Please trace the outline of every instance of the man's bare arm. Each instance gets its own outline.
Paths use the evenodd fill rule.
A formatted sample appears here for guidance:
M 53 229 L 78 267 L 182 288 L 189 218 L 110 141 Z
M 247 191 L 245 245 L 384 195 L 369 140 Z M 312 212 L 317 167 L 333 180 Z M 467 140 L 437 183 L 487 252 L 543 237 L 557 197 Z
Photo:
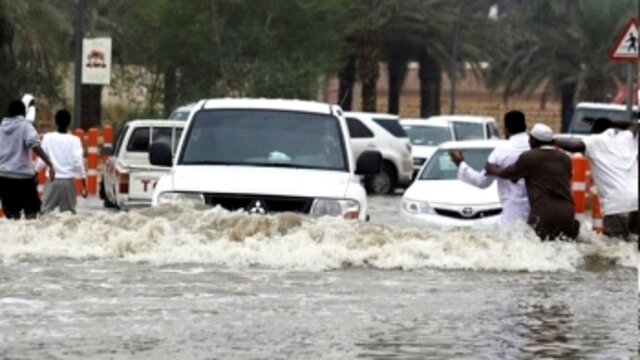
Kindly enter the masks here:
M 577 152 L 585 152 L 586 148 L 584 142 L 579 139 L 561 139 L 557 138 L 553 140 L 553 144 L 558 147 L 566 151 L 574 153 Z

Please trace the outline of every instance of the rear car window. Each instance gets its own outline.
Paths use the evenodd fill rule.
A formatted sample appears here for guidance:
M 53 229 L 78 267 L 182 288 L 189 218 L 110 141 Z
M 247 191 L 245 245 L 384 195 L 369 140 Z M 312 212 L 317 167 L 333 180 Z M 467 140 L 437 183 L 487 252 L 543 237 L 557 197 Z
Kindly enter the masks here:
M 374 136 L 371 130 L 364 125 L 361 121 L 355 118 L 346 118 L 349 133 L 351 138 L 373 138 Z
M 481 140 L 485 138 L 484 133 L 484 128 L 482 123 L 455 122 L 454 121 L 453 125 L 455 140 L 461 141 L 466 140 Z
M 374 117 L 373 121 L 375 122 L 395 137 L 402 138 L 408 138 L 407 134 L 398 121 L 393 119 L 375 119 Z
M 154 127 L 150 134 L 150 127 L 142 127 L 134 129 L 127 145 L 127 152 L 148 152 L 150 144 L 157 142 L 163 142 L 170 146 L 174 152 L 177 146 L 182 130 L 183 129 L 176 129 L 169 127 Z

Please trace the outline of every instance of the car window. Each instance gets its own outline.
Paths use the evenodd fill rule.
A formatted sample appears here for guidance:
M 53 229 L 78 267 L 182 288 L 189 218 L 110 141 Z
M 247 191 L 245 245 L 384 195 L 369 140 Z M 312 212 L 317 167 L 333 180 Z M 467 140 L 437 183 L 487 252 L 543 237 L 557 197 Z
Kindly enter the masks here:
M 183 132 L 183 128 L 175 128 L 174 131 L 174 136 L 172 148 L 174 155 L 175 153 L 178 145 Z
M 601 117 L 608 118 L 613 121 L 628 121 L 627 113 L 626 110 L 589 108 L 577 108 L 574 113 L 570 126 L 569 133 L 580 134 L 590 134 L 591 130 L 592 122 L 596 119 Z M 633 111 L 634 118 L 638 118 L 638 111 Z
M 455 140 L 461 141 L 464 140 L 481 140 L 485 138 L 483 125 L 481 123 L 459 122 L 453 122 L 453 125 Z
M 139 127 L 134 129 L 129 139 L 126 149 L 129 152 L 148 152 L 149 147 L 149 143 L 150 129 L 147 127 Z
M 488 124 L 490 132 L 489 131 L 490 136 L 496 138 L 500 138 L 500 131 L 497 126 L 494 122 L 489 122 Z
M 247 109 L 201 110 L 195 115 L 184 141 L 180 156 L 179 163 L 187 165 L 227 165 L 321 169 L 326 170 L 349 171 L 344 142 L 338 118 L 327 114 L 269 110 Z
M 190 111 L 178 110 L 174 110 L 170 115 L 168 119 L 171 120 L 177 120 L 182 121 L 187 120 L 188 117 L 190 113 Z
M 392 119 L 377 119 L 375 118 L 372 120 L 382 127 L 388 132 L 395 137 L 400 138 L 407 138 L 407 134 L 404 130 L 400 124 L 398 120 Z
M 374 134 L 359 120 L 355 118 L 346 118 L 348 130 L 351 138 L 373 138 Z
M 407 134 L 412 145 L 423 146 L 437 146 L 444 142 L 452 140 L 452 135 L 450 129 L 446 127 L 426 126 L 418 125 L 403 125 L 403 128 Z
M 457 173 L 458 169 L 451 159 L 447 151 L 440 148 L 432 157 L 424 168 L 420 176 L 420 180 L 453 180 L 457 179 Z M 485 166 L 489 155 L 493 149 L 465 149 L 461 151 L 465 159 L 465 163 L 477 171 L 481 171 Z

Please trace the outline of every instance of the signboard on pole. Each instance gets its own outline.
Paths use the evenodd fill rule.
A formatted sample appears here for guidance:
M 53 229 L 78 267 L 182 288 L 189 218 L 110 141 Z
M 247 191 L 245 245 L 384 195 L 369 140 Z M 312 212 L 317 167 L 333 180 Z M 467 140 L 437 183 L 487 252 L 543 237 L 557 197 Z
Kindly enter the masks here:
M 609 53 L 609 59 L 612 61 L 634 62 L 638 60 L 638 48 L 639 44 L 638 31 L 639 24 L 637 18 L 632 18 L 618 35 L 614 44 Z
M 83 39 L 82 62 L 82 84 L 103 85 L 110 85 L 111 69 L 112 43 L 111 38 L 96 38 L 94 39 Z

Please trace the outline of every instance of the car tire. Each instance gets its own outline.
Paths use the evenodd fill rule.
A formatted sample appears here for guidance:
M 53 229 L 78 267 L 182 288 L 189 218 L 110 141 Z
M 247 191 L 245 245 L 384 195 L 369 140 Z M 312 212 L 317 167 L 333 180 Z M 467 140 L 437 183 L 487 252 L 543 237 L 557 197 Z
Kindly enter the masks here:
M 393 193 L 396 188 L 397 184 L 397 176 L 392 166 L 385 162 L 382 166 L 381 172 L 375 175 L 366 176 L 364 180 L 365 188 L 369 194 L 381 195 Z
M 117 205 L 113 203 L 108 199 L 104 186 L 104 182 L 101 182 L 99 193 L 100 197 L 103 201 L 103 206 L 110 209 L 113 208 L 117 208 Z

